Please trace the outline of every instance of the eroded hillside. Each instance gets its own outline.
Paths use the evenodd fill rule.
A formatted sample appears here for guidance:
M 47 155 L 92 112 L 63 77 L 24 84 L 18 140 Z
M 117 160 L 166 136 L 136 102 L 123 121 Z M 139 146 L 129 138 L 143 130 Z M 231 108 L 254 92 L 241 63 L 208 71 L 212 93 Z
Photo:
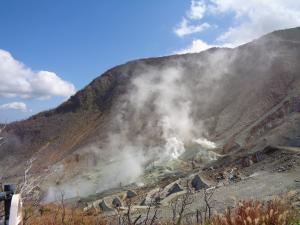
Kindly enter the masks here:
M 300 28 L 296 28 L 272 33 L 252 42 L 233 49 L 221 48 L 213 48 L 197 54 L 190 54 L 138 60 L 115 67 L 97 78 L 63 104 L 52 110 L 40 113 L 26 120 L 9 124 L 6 130 L 7 143 L 1 149 L 0 168 L 8 178 L 19 177 L 24 174 L 24 168 L 28 168 L 28 161 L 33 162 L 30 172 L 34 176 L 42 176 L 50 183 L 59 185 L 66 182 L 71 187 L 80 176 L 80 181 L 88 184 L 87 191 L 100 191 L 123 184 L 138 181 L 145 168 L 153 163 L 162 163 L 169 162 L 195 150 L 210 152 L 209 158 L 215 157 L 215 154 L 228 154 L 243 151 L 251 152 L 269 145 L 299 145 L 300 126 L 300 88 Z M 99 188 L 99 182 L 103 187 Z

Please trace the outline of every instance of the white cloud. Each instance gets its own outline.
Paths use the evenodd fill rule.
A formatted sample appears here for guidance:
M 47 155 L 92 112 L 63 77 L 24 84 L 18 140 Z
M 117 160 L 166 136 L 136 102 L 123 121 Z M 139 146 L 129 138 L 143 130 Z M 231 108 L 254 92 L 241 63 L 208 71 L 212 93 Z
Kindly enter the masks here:
M 174 29 L 174 32 L 180 37 L 184 37 L 184 36 L 196 33 L 198 33 L 208 28 L 210 28 L 210 25 L 207 23 L 203 23 L 195 25 L 189 24 L 189 21 L 185 18 L 183 18 L 183 19 L 179 25 Z
M 200 20 L 204 17 L 206 10 L 206 6 L 204 2 L 202 1 L 192 0 L 191 3 L 190 9 L 186 12 L 186 16 L 182 18 L 180 24 L 175 27 L 174 32 L 177 36 L 182 37 L 192 34 L 199 33 L 211 27 L 211 25 L 205 22 L 203 23 L 199 23 L 199 19 Z M 196 25 L 195 21 L 198 21 Z
M 208 49 L 212 47 L 216 47 L 215 46 L 207 44 L 207 43 L 199 39 L 197 39 L 192 41 L 191 45 L 185 48 L 175 52 L 175 54 L 180 54 L 193 53 L 197 53 Z
M 242 0 L 212 0 L 213 5 L 210 9 L 210 13 L 216 16 L 230 12 L 235 14 L 233 25 L 228 28 L 226 32 L 222 34 L 218 37 L 218 41 L 227 45 L 236 46 L 250 41 L 262 35 L 275 30 L 299 26 L 300 24 L 300 1 L 288 0 L 250 0 L 246 1 Z
M 23 112 L 27 112 L 28 110 L 27 105 L 25 103 L 21 102 L 10 102 L 12 103 L 8 103 L 0 105 L 0 110 L 19 110 Z
M 190 9 L 188 13 L 187 14 L 190 19 L 202 19 L 204 15 L 206 10 L 206 6 L 204 2 L 200 1 L 192 0 Z
M 220 0 L 197 1 L 192 0 L 190 9 L 186 14 L 189 20 L 184 18 L 174 32 L 180 37 L 183 37 L 189 34 L 196 33 L 203 31 L 205 28 L 201 29 L 190 25 L 192 20 L 198 20 L 198 24 L 202 19 L 202 24 L 206 24 L 203 20 L 204 14 L 208 15 L 212 18 L 232 14 L 233 16 L 231 25 L 225 28 L 225 32 L 222 33 L 210 42 L 219 45 L 217 46 L 234 47 L 246 43 L 267 33 L 277 30 L 300 26 L 300 1 L 290 0 Z M 178 51 L 183 53 L 192 52 L 199 52 L 199 50 L 207 48 L 211 44 L 204 43 L 200 40 L 195 40 L 189 46 L 182 50 Z M 221 23 L 218 27 L 222 27 Z
M 9 52 L 0 49 L 0 97 L 12 97 L 31 98 L 46 99 L 55 96 L 69 97 L 71 95 L 75 93 L 75 89 L 74 85 L 62 79 L 53 72 L 43 71 L 33 71 L 20 62 L 13 58 Z

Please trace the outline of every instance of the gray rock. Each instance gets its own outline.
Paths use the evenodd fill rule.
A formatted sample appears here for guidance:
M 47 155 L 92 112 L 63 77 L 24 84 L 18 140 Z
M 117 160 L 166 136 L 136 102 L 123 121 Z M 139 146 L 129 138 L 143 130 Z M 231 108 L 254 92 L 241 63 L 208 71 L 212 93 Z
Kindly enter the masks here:
M 198 174 L 196 175 L 195 175 L 191 182 L 192 187 L 197 191 L 199 190 L 208 188 L 208 185 L 204 182 L 203 181 Z
M 168 191 L 168 192 L 167 196 L 171 195 L 171 194 L 183 191 L 183 190 L 178 183 L 174 183 Z
M 126 198 L 132 198 L 138 195 L 137 194 L 137 193 L 131 190 L 128 190 L 126 194 Z
M 104 212 L 112 212 L 115 210 L 113 208 L 109 207 L 105 200 L 103 199 L 99 204 L 99 208 Z
M 141 205 L 147 205 L 158 204 L 160 200 L 160 190 L 161 192 L 160 188 L 156 188 L 154 189 L 153 189 L 149 191 L 148 192 L 145 198 L 141 203 Z
M 119 197 L 115 197 L 112 201 L 112 205 L 116 208 L 122 207 L 122 203 Z

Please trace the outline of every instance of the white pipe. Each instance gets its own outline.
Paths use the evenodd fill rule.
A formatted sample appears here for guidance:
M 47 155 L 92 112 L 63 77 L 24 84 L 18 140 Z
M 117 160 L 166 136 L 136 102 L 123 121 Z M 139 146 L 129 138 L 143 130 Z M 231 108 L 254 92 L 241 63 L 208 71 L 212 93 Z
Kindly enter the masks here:
M 22 202 L 21 195 L 19 194 L 14 194 L 12 198 L 10 210 L 9 223 L 9 225 L 21 225 L 22 223 Z

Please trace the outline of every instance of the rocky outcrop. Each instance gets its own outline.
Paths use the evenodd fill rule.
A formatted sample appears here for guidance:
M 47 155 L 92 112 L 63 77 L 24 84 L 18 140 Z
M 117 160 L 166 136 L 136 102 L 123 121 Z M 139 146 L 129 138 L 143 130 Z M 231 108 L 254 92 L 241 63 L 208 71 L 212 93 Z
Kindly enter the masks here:
M 113 204 L 114 208 L 118 208 L 122 207 L 123 204 L 122 203 L 119 197 L 114 197 L 112 201 L 112 206 Z
M 99 208 L 100 208 L 102 212 L 114 212 L 114 209 L 109 206 L 104 199 L 99 203 Z
M 201 178 L 197 173 L 192 180 L 191 182 L 191 186 L 193 187 L 195 191 L 199 191 L 199 190 L 208 188 L 208 186 Z
M 183 189 L 178 183 L 174 183 L 168 190 L 167 196 L 168 196 L 175 193 L 183 191 Z
M 136 192 L 132 190 L 128 190 L 126 193 L 126 198 L 130 199 L 136 197 L 137 195 L 137 193 Z

